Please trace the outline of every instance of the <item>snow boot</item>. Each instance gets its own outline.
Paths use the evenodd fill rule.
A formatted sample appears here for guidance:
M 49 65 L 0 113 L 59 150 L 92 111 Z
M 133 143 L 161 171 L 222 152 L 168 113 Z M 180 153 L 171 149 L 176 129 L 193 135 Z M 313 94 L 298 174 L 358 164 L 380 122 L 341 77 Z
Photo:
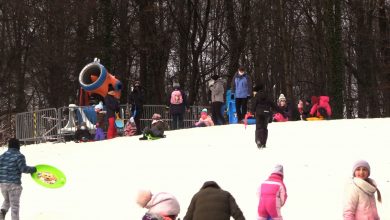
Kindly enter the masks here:
M 148 137 L 144 135 L 144 136 L 139 138 L 139 140 L 148 140 Z

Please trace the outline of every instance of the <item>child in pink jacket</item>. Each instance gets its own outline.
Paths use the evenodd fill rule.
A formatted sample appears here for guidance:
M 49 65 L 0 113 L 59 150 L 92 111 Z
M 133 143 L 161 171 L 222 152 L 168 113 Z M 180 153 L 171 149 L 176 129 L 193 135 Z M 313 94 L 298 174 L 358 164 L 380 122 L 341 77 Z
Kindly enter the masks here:
M 368 178 L 370 174 L 370 167 L 367 161 L 361 160 L 355 163 L 352 171 L 353 177 L 350 183 L 348 184 L 346 196 L 343 213 L 344 220 L 379 220 L 380 218 L 377 211 L 375 199 L 375 192 L 377 192 L 378 200 L 381 203 L 381 195 L 378 189 L 374 180 L 370 178 Z
M 262 183 L 260 187 L 258 192 L 260 197 L 258 208 L 258 220 L 265 220 L 269 219 L 276 220 L 283 220 L 281 213 L 281 207 L 285 204 L 287 197 L 287 193 L 286 188 L 283 181 L 284 172 L 283 171 L 283 166 L 278 164 L 275 167 L 272 173 L 268 179 Z

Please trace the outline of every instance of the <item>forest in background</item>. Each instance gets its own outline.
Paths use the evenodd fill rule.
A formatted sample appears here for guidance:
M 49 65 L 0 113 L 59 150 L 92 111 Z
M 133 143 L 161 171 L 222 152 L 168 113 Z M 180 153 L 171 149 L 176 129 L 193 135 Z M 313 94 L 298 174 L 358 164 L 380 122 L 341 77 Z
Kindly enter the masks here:
M 146 104 L 164 104 L 173 81 L 177 81 L 188 94 L 190 105 L 207 104 L 207 81 L 215 74 L 223 76 L 229 84 L 238 67 L 245 66 L 255 83 L 263 82 L 268 93 L 276 100 L 280 93 L 284 93 L 289 101 L 295 103 L 300 99 L 316 95 L 329 95 L 334 118 L 390 117 L 390 0 L 97 0 L 2 0 L 0 6 L 0 116 L 50 107 L 61 107 L 78 102 L 79 72 L 97 56 L 105 67 L 124 84 L 120 103 L 126 103 L 132 82 L 139 79 L 146 90 Z

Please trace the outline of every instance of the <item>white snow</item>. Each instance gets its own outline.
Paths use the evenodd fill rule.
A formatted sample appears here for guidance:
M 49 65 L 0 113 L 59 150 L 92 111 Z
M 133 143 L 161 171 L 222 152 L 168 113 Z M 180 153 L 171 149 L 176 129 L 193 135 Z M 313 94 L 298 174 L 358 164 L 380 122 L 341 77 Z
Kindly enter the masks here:
M 187 129 L 166 132 L 167 138 L 154 141 L 139 141 L 138 137 L 120 137 L 99 142 L 81 143 L 52 143 L 24 146 L 20 149 L 26 157 L 28 165 L 49 164 L 59 168 L 67 175 L 67 183 L 63 188 L 49 189 L 36 184 L 29 175 L 23 174 L 22 182 L 23 189 L 20 213 L 22 220 L 79 220 L 84 219 L 104 220 L 108 219 L 125 220 L 136 220 L 141 218 L 145 210 L 135 204 L 135 195 L 138 190 L 148 188 L 153 192 L 164 191 L 174 194 L 182 205 L 179 217 L 183 218 L 192 197 L 206 180 L 215 180 L 222 188 L 232 193 L 247 219 L 256 219 L 258 199 L 256 194 L 258 186 L 268 177 L 276 163 L 283 164 L 288 197 L 286 204 L 282 209 L 283 219 L 298 220 L 342 220 L 342 205 L 345 184 L 352 175 L 352 164 L 359 159 L 365 159 L 371 164 L 371 176 L 377 183 L 382 195 L 383 203 L 377 203 L 381 220 L 390 220 L 390 132 L 390 118 L 384 119 L 366 119 L 273 123 L 269 125 L 269 135 L 267 149 L 258 150 L 254 141 L 255 126 L 232 125 Z M 9 212 L 6 219 L 11 219 Z

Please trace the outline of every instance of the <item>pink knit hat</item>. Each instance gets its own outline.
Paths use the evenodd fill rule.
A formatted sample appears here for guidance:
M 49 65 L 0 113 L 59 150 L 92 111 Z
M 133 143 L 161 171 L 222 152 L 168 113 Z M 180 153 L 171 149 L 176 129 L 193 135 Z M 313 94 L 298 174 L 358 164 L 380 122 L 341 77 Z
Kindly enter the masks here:
M 276 174 L 278 174 L 282 176 L 284 175 L 283 166 L 279 164 L 277 164 L 274 168 L 273 172 L 271 173 Z
M 357 168 L 360 167 L 364 167 L 368 169 L 368 177 L 370 174 L 370 166 L 368 162 L 364 160 L 359 160 L 355 162 L 353 166 L 352 172 L 352 176 L 356 175 L 354 174 Z

